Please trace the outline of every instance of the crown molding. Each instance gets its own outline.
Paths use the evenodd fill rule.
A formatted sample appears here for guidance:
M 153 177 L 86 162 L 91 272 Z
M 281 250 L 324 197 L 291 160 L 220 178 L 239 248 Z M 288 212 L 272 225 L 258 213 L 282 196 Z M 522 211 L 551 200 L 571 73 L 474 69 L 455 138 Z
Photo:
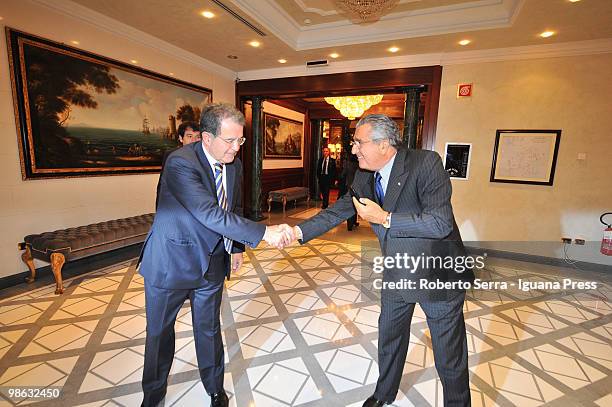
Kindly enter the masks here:
M 256 20 L 288 45 L 297 51 L 374 42 L 478 30 L 506 27 L 510 26 L 526 0 L 480 0 L 464 3 L 388 14 L 375 23 L 364 25 L 354 24 L 347 20 L 304 26 L 297 22 L 273 0 L 230 0 L 238 7 Z
M 51 10 L 68 17 L 84 22 L 101 30 L 129 40 L 169 56 L 219 75 L 225 78 L 233 80 L 236 78 L 236 72 L 215 63 L 160 39 L 81 5 L 68 0 L 30 0 L 31 2 Z
M 607 39 L 536 45 L 469 51 L 423 54 L 344 61 L 332 61 L 327 67 L 308 68 L 304 65 L 236 72 L 241 81 L 252 80 L 339 73 L 437 65 L 447 66 L 463 64 L 535 59 L 612 53 L 612 37 Z

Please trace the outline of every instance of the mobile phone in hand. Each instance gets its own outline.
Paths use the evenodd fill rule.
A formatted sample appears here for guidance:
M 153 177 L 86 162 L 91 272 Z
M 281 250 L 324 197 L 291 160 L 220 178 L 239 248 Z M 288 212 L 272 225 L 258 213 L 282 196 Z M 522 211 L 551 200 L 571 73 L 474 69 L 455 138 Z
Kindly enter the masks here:
M 360 201 L 361 197 L 353 188 L 352 185 L 349 189 L 352 196 L 357 199 L 357 200 L 360 204 L 365 206 L 365 204 Z

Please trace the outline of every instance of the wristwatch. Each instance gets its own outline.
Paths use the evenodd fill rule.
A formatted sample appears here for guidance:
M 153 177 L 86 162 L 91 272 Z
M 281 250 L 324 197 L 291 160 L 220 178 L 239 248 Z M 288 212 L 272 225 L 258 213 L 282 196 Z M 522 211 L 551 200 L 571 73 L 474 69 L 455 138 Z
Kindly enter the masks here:
M 391 212 L 388 212 L 386 217 L 383 223 L 382 222 L 382 226 L 388 229 L 391 227 Z

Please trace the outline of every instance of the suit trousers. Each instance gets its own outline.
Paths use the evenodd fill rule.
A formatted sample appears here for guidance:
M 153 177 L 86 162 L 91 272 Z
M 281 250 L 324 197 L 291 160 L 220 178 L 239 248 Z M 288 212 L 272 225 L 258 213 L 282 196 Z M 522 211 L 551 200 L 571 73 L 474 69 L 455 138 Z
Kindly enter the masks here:
M 222 296 L 223 280 L 214 282 L 203 280 L 203 285 L 193 289 L 170 289 L 155 287 L 147 283 L 145 278 L 145 293 L 147 326 L 146 331 L 145 355 L 142 384 L 144 397 L 142 405 L 147 407 L 160 405 L 165 397 L 168 378 L 175 352 L 175 320 L 185 300 L 189 299 L 191 307 L 193 332 L 200 376 L 205 389 L 210 395 L 223 390 L 224 368 L 224 354 L 219 316 Z
M 466 293 L 459 293 L 448 301 L 430 302 L 420 302 L 419 304 L 424 311 L 431 335 L 435 365 L 443 387 L 444 406 L 470 406 L 470 397 L 466 332 L 463 315 L 463 305 Z M 394 401 L 398 391 L 408 350 L 411 321 L 416 303 L 407 303 L 399 294 L 386 289 L 381 296 L 381 313 L 379 317 L 379 336 L 378 347 L 379 377 L 374 395 L 376 399 L 390 403 Z
M 324 209 L 328 207 L 329 203 L 330 187 L 331 187 L 332 179 L 329 175 L 321 175 L 319 179 L 319 185 L 320 191 L 322 198 L 322 208 Z

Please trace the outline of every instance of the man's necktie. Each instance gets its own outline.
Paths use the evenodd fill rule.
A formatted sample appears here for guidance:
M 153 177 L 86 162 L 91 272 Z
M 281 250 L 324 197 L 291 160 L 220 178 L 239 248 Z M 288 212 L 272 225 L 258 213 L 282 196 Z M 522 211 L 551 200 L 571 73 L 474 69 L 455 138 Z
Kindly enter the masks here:
M 225 191 L 223 184 L 223 163 L 214 163 L 215 171 L 215 180 L 217 196 L 219 205 L 222 209 L 227 210 L 227 199 Z M 233 241 L 231 239 L 224 237 L 224 246 L 226 251 L 231 254 L 231 250 Z
M 324 160 L 324 168 L 323 173 L 324 175 L 328 175 L 328 160 L 326 157 Z
M 375 172 L 375 189 L 376 197 L 378 201 L 381 205 L 383 204 L 384 194 L 384 193 L 381 180 L 382 180 L 382 178 L 379 172 Z

